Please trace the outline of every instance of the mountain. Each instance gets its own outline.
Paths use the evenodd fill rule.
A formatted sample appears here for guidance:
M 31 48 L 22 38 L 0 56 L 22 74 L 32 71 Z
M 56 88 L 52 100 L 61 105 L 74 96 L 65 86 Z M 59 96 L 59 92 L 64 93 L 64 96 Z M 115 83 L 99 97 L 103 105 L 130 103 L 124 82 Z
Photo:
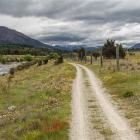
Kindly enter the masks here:
M 0 44 L 16 44 L 27 45 L 35 47 L 39 47 L 39 48 L 43 47 L 47 47 L 50 48 L 50 46 L 42 43 L 42 42 L 39 41 L 31 38 L 15 30 L 13 30 L 3 26 L 0 26 Z
M 47 36 L 40 37 L 40 40 L 44 42 L 47 42 L 45 41 L 50 42 L 80 42 L 84 40 L 85 38 L 70 34 L 68 34 L 62 33 L 64 34 L 59 34 Z
M 85 45 L 55 45 L 57 46 L 52 46 L 52 48 L 64 51 L 74 51 L 78 50 L 83 47 L 84 48 L 88 51 L 92 51 L 98 49 L 94 47 L 88 47 Z
M 140 43 L 139 43 L 135 45 L 130 48 L 136 49 L 140 49 Z

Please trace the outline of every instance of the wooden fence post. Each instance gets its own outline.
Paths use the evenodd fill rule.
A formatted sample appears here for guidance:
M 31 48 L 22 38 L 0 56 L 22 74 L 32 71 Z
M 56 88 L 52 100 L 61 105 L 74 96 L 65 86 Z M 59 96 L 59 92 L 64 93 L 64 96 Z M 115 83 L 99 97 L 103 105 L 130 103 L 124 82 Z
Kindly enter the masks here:
M 93 62 L 93 57 L 91 52 L 91 65 Z
M 103 48 L 101 48 L 100 51 L 100 62 L 102 68 L 103 66 Z
M 116 59 L 117 71 L 121 70 L 120 69 L 119 58 L 120 60 L 119 51 L 119 45 L 117 45 L 116 48 Z
M 86 55 L 86 49 L 85 52 L 85 64 L 87 60 L 87 55 L 86 57 L 87 53 Z

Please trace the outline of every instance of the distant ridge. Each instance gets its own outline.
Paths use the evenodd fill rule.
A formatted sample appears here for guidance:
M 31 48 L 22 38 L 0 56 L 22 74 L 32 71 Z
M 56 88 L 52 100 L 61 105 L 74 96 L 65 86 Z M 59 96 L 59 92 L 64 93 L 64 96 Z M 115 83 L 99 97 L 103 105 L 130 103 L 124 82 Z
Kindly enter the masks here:
M 90 51 L 92 51 L 97 49 L 99 48 L 93 47 L 88 47 L 85 45 L 55 45 L 57 46 L 52 46 L 52 48 L 57 49 L 64 51 L 69 51 L 67 52 L 71 51 L 75 51 L 80 49 L 81 48 L 85 48 L 85 50 Z
M 50 48 L 50 46 L 42 43 L 42 42 L 39 41 L 31 38 L 27 36 L 22 33 L 19 32 L 15 30 L 13 30 L 3 26 L 0 26 L 0 44 L 14 44 L 29 45 L 35 47 L 46 47 Z
M 139 43 L 135 45 L 130 48 L 136 49 L 140 49 L 140 43 Z

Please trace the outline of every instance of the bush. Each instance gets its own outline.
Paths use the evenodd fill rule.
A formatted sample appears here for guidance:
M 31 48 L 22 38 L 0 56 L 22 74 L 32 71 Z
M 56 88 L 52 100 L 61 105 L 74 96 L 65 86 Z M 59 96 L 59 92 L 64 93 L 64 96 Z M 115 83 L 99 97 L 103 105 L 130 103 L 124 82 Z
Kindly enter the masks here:
M 37 66 L 41 66 L 43 64 L 42 61 L 43 60 L 38 60 L 37 62 Z
M 134 95 L 133 91 L 128 91 L 124 93 L 123 96 L 124 98 L 128 98 L 134 96 Z
M 46 64 L 48 63 L 48 58 L 47 57 L 43 59 L 43 63 Z
M 2 64 L 6 64 L 6 59 L 2 57 L 1 56 L 0 61 Z
M 63 56 L 62 56 L 58 57 L 58 58 L 55 62 L 55 64 L 58 64 L 63 63 Z
M 6 62 L 2 55 L 0 55 L 0 62 L 3 64 L 7 63 Z
M 63 63 L 63 56 L 60 56 L 58 59 L 58 63 Z
M 32 56 L 30 55 L 25 55 L 24 58 L 25 61 L 32 61 Z
M 9 92 L 9 84 L 7 80 L 5 79 L 0 79 L 0 94 L 5 95 L 3 94 L 8 94 Z
M 21 65 L 17 66 L 16 70 L 22 70 L 28 68 L 33 65 L 37 63 L 35 61 L 31 61 L 31 62 L 22 63 Z
M 140 65 L 140 62 L 137 62 L 137 65 Z
M 57 59 L 59 57 L 58 53 L 50 53 L 49 55 L 49 59 Z
M 11 68 L 9 72 L 11 76 L 12 75 L 13 76 L 15 72 L 15 69 L 13 68 Z

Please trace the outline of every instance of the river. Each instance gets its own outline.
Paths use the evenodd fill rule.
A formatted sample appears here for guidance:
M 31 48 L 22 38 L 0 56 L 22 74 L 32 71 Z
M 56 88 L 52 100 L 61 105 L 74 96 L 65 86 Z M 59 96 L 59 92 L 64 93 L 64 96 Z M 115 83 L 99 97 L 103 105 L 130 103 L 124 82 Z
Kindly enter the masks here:
M 10 68 L 12 68 L 16 67 L 22 63 L 13 62 L 11 63 L 5 64 L 1 64 L 0 62 L 0 75 L 8 74 L 10 70 Z

